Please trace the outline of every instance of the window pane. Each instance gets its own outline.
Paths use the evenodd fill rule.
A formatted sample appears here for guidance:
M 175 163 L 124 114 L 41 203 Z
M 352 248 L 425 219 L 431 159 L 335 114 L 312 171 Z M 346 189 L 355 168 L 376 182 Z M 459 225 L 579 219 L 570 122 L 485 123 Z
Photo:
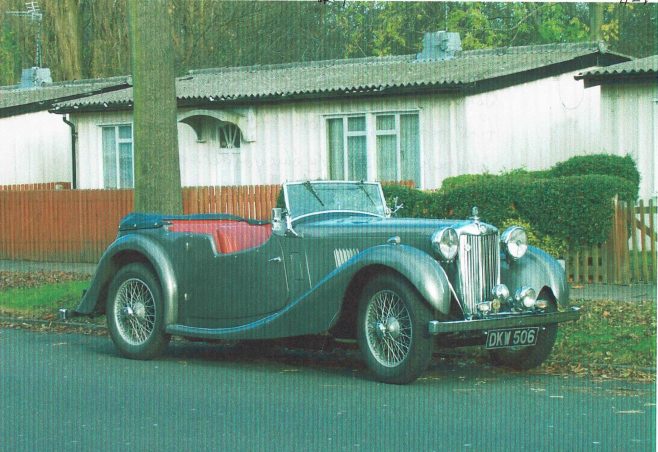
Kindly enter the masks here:
M 103 163 L 103 180 L 104 188 L 117 188 L 116 147 L 115 127 L 104 127 L 102 130 L 102 141 Z
M 344 160 L 343 137 L 343 118 L 328 119 L 328 143 L 330 163 L 330 179 L 335 180 L 340 180 L 344 179 Z
M 359 136 L 357 137 L 348 137 L 348 172 L 347 179 L 356 180 L 367 180 L 367 165 L 366 142 L 366 136 Z
M 220 142 L 220 148 L 226 148 L 231 149 L 236 148 L 240 148 L 240 129 L 234 124 L 230 123 L 226 123 L 219 126 L 218 130 Z
M 348 131 L 352 132 L 359 131 L 365 131 L 365 118 L 364 116 L 360 116 L 358 117 L 349 117 L 348 120 Z
M 395 130 L 395 115 L 381 115 L 376 117 L 376 126 L 378 131 Z
M 397 166 L 396 149 L 397 137 L 394 135 L 377 136 L 377 163 L 378 179 L 381 181 L 391 181 L 398 180 L 397 173 Z
M 132 133 L 131 126 L 127 125 L 129 126 L 120 126 L 118 127 L 119 131 L 119 138 L 123 140 L 127 139 L 128 140 L 132 140 Z
M 133 188 L 133 168 L 132 143 L 121 143 L 119 146 L 120 180 L 120 188 Z
M 418 114 L 400 115 L 400 149 L 401 169 L 402 173 L 401 178 L 404 180 L 413 180 L 418 188 L 420 185 L 420 160 L 419 137 L 419 123 Z

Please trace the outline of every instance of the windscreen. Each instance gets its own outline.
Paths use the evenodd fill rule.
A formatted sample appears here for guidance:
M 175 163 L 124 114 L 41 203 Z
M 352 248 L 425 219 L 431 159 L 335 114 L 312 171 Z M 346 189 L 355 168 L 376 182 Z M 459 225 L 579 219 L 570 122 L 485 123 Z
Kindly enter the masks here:
M 358 182 L 305 182 L 285 185 L 287 208 L 292 219 L 308 214 L 331 211 L 341 211 L 360 212 L 368 214 L 385 216 L 385 205 L 379 184 Z

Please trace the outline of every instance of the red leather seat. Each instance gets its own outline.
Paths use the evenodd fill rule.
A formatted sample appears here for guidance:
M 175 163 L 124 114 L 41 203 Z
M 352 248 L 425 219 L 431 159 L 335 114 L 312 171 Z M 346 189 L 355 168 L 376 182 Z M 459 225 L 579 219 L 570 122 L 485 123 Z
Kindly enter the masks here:
M 265 243 L 271 235 L 271 224 L 255 225 L 243 221 L 227 220 L 173 220 L 169 230 L 173 232 L 185 232 L 212 235 L 217 251 L 225 254 L 232 253 L 259 246 Z

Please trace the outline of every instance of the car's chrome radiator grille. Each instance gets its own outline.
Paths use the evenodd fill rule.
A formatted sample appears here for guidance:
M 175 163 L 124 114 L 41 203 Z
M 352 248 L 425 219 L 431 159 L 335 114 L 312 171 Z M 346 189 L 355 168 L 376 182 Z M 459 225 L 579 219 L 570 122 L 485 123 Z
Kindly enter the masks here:
M 498 234 L 477 235 L 461 234 L 459 242 L 459 255 L 458 259 L 459 273 L 459 289 L 461 296 L 462 307 L 468 316 L 475 312 L 477 303 L 491 299 L 491 292 L 493 288 L 499 281 L 499 275 L 500 259 Z

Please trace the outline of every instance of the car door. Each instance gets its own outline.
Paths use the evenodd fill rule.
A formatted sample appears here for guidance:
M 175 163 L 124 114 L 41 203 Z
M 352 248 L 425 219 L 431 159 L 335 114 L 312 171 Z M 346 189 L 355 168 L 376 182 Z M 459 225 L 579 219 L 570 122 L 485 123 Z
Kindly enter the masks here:
M 193 326 L 212 328 L 232 327 L 247 324 L 280 310 L 286 305 L 289 299 L 289 292 L 286 277 L 284 258 L 279 237 L 273 235 L 266 243 L 259 247 L 228 254 L 218 254 L 211 250 L 207 240 L 199 242 L 192 237 L 186 242 L 185 249 L 187 268 L 182 271 L 185 275 L 179 291 L 183 299 L 179 304 L 179 312 L 184 323 Z
M 311 285 L 309 270 L 309 264 L 305 246 L 306 240 L 302 238 L 289 235 L 281 238 L 281 242 L 284 258 L 286 277 L 290 299 L 293 301 L 310 289 Z

